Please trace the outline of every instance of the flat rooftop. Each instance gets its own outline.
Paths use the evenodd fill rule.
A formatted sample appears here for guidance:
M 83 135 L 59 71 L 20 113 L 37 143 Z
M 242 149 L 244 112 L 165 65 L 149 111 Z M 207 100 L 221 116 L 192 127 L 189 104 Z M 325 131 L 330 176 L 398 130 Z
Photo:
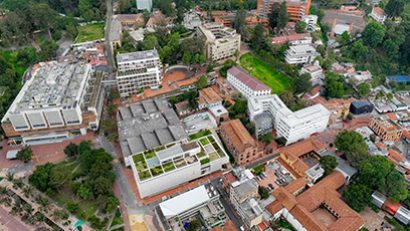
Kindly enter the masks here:
M 186 139 L 187 135 L 176 113 L 168 103 L 166 99 L 158 99 L 160 98 L 142 101 L 125 106 L 119 108 L 117 116 L 119 136 L 124 157 L 149 149 L 181 140 Z
M 51 62 L 36 64 L 32 70 L 32 76 L 25 84 L 13 103 L 10 111 L 13 113 L 17 113 L 20 111 L 59 107 L 76 107 L 79 102 L 81 97 L 81 93 L 85 86 L 89 73 L 91 69 L 90 65 L 83 63 L 61 63 L 55 61 Z
M 117 62 L 124 62 L 135 61 L 139 60 L 150 59 L 159 58 L 159 56 L 157 50 L 153 49 L 155 50 L 148 50 L 135 52 L 119 54 L 117 56 Z

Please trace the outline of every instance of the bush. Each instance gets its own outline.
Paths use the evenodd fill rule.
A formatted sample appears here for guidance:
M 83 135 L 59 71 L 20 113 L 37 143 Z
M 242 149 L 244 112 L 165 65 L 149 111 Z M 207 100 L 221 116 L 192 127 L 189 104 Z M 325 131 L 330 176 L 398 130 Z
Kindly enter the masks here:
M 262 186 L 259 186 L 258 188 L 258 192 L 261 198 L 262 199 L 266 199 L 268 198 L 270 194 L 269 195 L 269 191 L 266 187 Z

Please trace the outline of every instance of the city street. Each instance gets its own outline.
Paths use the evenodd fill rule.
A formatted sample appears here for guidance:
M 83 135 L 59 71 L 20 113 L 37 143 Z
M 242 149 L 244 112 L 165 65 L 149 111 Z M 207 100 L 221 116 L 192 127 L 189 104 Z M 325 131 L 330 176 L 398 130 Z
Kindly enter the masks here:
M 111 26 L 112 17 L 113 13 L 112 0 L 106 0 L 106 16 L 105 35 L 105 41 L 104 41 L 106 57 L 107 57 L 108 66 L 111 67 L 113 71 L 115 70 L 115 66 L 114 59 L 110 44 L 109 37 L 110 30 Z

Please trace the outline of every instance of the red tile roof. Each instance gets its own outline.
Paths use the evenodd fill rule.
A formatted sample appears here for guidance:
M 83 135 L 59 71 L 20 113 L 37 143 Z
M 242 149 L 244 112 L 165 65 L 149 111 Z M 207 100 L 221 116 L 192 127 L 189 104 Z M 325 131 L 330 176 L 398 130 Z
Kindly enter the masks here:
M 270 90 L 270 88 L 255 78 L 244 70 L 243 68 L 239 67 L 233 67 L 229 69 L 228 72 L 244 84 L 246 85 L 253 90 L 258 91 Z

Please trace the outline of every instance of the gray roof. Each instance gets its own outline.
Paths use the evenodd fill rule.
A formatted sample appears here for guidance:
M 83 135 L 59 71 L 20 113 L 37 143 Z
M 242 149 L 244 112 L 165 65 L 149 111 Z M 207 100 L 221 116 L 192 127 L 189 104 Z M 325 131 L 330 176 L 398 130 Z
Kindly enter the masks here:
M 319 154 L 321 157 L 329 155 L 332 156 L 336 157 L 338 165 L 337 168 L 338 170 L 351 177 L 357 173 L 357 169 L 356 169 L 351 166 L 343 159 L 337 156 L 335 153 L 328 150 L 324 151 L 319 153 Z
M 148 50 L 135 52 L 120 54 L 117 55 L 117 62 L 126 62 L 139 60 L 159 58 L 159 56 L 157 50 L 153 49 L 155 50 Z
M 178 117 L 175 112 L 165 99 L 158 98 L 143 101 L 120 107 L 117 116 L 119 137 L 124 157 L 163 145 L 186 139 L 187 135 Z

